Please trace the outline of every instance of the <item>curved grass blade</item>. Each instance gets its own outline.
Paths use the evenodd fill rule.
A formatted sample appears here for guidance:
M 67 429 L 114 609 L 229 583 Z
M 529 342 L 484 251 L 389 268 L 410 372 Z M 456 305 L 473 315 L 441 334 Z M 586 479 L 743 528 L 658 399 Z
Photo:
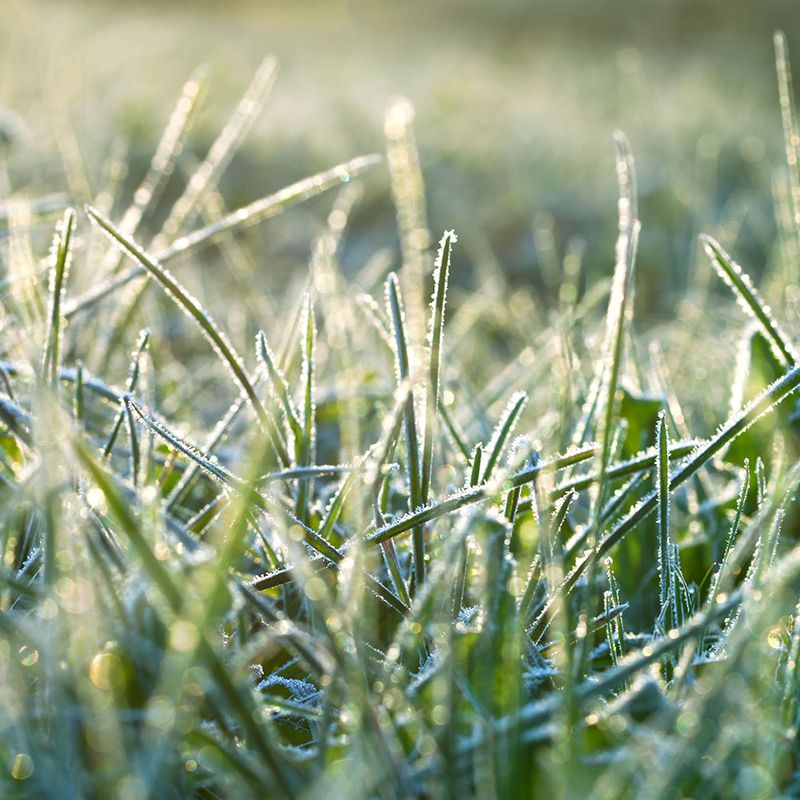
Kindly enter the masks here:
M 208 314 L 186 291 L 168 271 L 164 269 L 134 241 L 120 232 L 114 225 L 93 208 L 86 206 L 85 210 L 92 220 L 108 233 L 135 260 L 142 264 L 149 274 L 159 282 L 168 294 L 185 313 L 199 325 L 214 349 L 229 368 L 247 396 L 253 407 L 264 431 L 268 436 L 280 460 L 285 466 L 289 466 L 290 460 L 280 433 L 274 420 L 259 399 L 252 381 L 246 372 L 240 358 L 227 339 Z
M 14 436 L 29 447 L 33 447 L 33 438 L 31 434 L 31 430 L 33 422 L 32 418 L 21 408 L 11 401 L 4 398 L 0 397 L 0 420 L 9 430 Z
M 61 310 L 63 296 L 71 259 L 73 233 L 75 221 L 75 211 L 69 207 L 57 227 L 52 249 L 50 279 L 50 302 L 47 331 L 43 361 L 43 380 L 52 386 L 57 387 L 60 364 L 60 346 L 63 321 Z
M 794 348 L 786 336 L 772 317 L 770 308 L 764 304 L 748 275 L 731 258 L 713 238 L 702 234 L 701 239 L 706 252 L 722 278 L 735 292 L 742 308 L 755 319 L 770 342 L 775 355 L 788 366 L 794 366 L 798 361 Z
M 481 480 L 482 483 L 488 483 L 496 466 L 515 427 L 519 417 L 527 401 L 528 397 L 525 392 L 516 392 L 511 398 L 503 414 L 494 431 Z

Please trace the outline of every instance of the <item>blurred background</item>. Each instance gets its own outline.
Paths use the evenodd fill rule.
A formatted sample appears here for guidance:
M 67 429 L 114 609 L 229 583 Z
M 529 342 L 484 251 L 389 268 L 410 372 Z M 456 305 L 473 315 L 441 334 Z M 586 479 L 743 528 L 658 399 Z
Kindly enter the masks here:
M 583 249 L 586 281 L 611 273 L 616 226 L 616 194 L 612 132 L 619 127 L 630 137 L 637 164 L 642 225 L 636 309 L 655 320 L 673 315 L 675 302 L 691 282 L 700 230 L 716 234 L 756 276 L 770 259 L 775 238 L 774 177 L 785 165 L 771 35 L 782 27 L 800 64 L 800 5 L 790 0 L 666 0 L 598 2 L 582 0 L 526 0 L 258 2 L 254 0 L 129 2 L 89 0 L 3 0 L 0 18 L 0 102 L 25 121 L 25 141 L 10 154 L 12 189 L 34 195 L 61 189 L 90 198 L 98 191 L 113 142 L 128 149 L 122 196 L 138 186 L 184 82 L 199 64 L 209 65 L 211 80 L 208 96 L 186 144 L 186 157 L 203 158 L 266 53 L 280 60 L 279 75 L 266 106 L 219 186 L 228 208 L 238 207 L 307 175 L 365 152 L 385 152 L 384 117 L 390 99 L 405 95 L 415 107 L 414 126 L 433 236 L 453 227 L 461 234 L 460 269 L 466 274 L 483 260 L 498 263 L 514 283 L 535 285 L 546 298 L 556 292 L 558 265 L 569 247 Z M 342 262 L 360 267 L 381 247 L 397 258 L 398 239 L 386 168 L 380 167 L 366 178 L 367 192 L 355 211 Z M 309 241 L 284 221 L 271 260 L 277 276 L 294 264 Z M 319 200 L 295 213 L 294 220 L 323 219 L 330 201 Z

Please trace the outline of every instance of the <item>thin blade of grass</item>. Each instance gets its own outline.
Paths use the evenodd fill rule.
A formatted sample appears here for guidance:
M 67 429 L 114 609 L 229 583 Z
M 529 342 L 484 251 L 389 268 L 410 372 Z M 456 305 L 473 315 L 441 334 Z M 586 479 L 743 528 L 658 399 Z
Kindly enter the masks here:
M 771 309 L 763 303 L 749 276 L 741 268 L 721 247 L 713 238 L 702 234 L 701 240 L 708 255 L 723 280 L 733 289 L 742 308 L 755 319 L 769 341 L 776 356 L 788 366 L 797 365 L 797 356 L 793 346 L 771 315 Z
M 149 342 L 150 336 L 150 330 L 146 328 L 141 331 L 133 356 L 129 370 L 129 374 L 126 385 L 126 394 L 132 394 L 136 389 L 140 374 L 140 365 L 142 355 Z M 110 457 L 125 415 L 124 398 L 123 399 L 123 406 L 118 413 L 103 452 L 104 457 Z
M 264 101 L 274 83 L 277 67 L 277 59 L 268 55 L 262 62 L 236 110 L 212 145 L 204 161 L 198 166 L 189 180 L 183 194 L 173 206 L 169 216 L 162 227 L 162 232 L 154 241 L 155 247 L 160 247 L 194 219 L 199 212 L 200 201 L 207 192 L 212 191 L 261 112 Z
M 428 503 L 432 473 L 433 451 L 439 403 L 441 357 L 445 307 L 452 245 L 458 240 L 452 231 L 446 231 L 442 239 L 434 273 L 434 291 L 431 307 L 431 314 L 429 368 L 429 377 L 427 389 L 421 484 L 420 492 L 422 504 Z
M 90 218 L 111 236 L 134 260 L 138 261 L 187 315 L 197 323 L 218 355 L 229 368 L 251 403 L 264 431 L 268 436 L 281 462 L 286 466 L 290 466 L 290 460 L 280 432 L 274 420 L 262 403 L 256 392 L 252 381 L 246 372 L 241 359 L 207 312 L 186 291 L 168 271 L 164 269 L 134 241 L 120 232 L 114 225 L 95 210 L 87 205 L 86 212 Z
M 391 318 L 394 332 L 395 363 L 398 385 L 412 381 L 409 362 L 409 347 L 405 327 L 405 319 L 397 277 L 391 273 L 386 284 L 388 314 Z M 405 430 L 408 477 L 410 490 L 409 509 L 413 511 L 422 506 L 419 439 L 413 391 L 409 391 L 405 403 Z M 416 525 L 413 531 L 414 586 L 418 588 L 424 583 L 425 569 L 425 554 L 424 525 Z
M 495 428 L 489 447 L 488 454 L 483 471 L 481 482 L 488 483 L 499 461 L 528 398 L 526 392 L 519 392 L 512 395 L 500 420 Z
M 215 241 L 217 237 L 231 233 L 281 213 L 288 208 L 313 197 L 362 173 L 383 160 L 379 155 L 358 157 L 331 169 L 300 181 L 234 212 L 220 220 L 180 238 L 155 254 L 155 259 L 162 265 L 177 257 L 191 254 Z M 133 267 L 113 279 L 105 282 L 70 303 L 65 310 L 65 316 L 69 318 L 87 309 L 136 278 L 149 273 L 145 267 Z
M 60 349 L 63 320 L 61 309 L 65 286 L 68 274 L 72 251 L 72 238 L 75 221 L 75 211 L 69 208 L 57 228 L 51 253 L 50 290 L 50 303 L 45 347 L 43 361 L 43 381 L 57 387 L 61 356 Z

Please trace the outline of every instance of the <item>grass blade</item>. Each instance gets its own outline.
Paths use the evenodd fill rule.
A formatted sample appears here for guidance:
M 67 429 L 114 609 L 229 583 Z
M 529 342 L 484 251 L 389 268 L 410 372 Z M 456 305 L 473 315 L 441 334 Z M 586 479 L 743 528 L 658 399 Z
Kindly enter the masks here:
M 713 238 L 704 235 L 700 237 L 706 252 L 722 278 L 734 291 L 743 309 L 755 319 L 769 341 L 776 356 L 788 366 L 793 366 L 798 362 L 794 348 L 772 317 L 770 308 L 764 304 L 748 275 L 730 257 Z
M 399 385 L 411 381 L 408 342 L 406 335 L 404 313 L 396 274 L 391 274 L 386 284 L 387 294 L 387 309 L 392 322 L 394 333 L 395 365 Z M 410 486 L 409 509 L 413 511 L 423 505 L 422 500 L 420 466 L 419 440 L 413 391 L 409 391 L 405 403 L 405 427 L 409 485 Z M 420 587 L 424 581 L 425 571 L 424 553 L 425 555 L 424 525 L 416 525 L 413 531 L 413 545 L 415 586 Z
M 126 385 L 126 394 L 132 394 L 136 389 L 140 373 L 140 364 L 142 355 L 149 342 L 150 334 L 150 330 L 145 327 L 140 334 L 130 367 L 128 379 Z M 110 435 L 105 446 L 103 454 L 106 458 L 110 457 L 126 411 L 124 397 L 122 403 L 122 407 L 118 413 Z
M 500 420 L 494 430 L 481 480 L 482 483 L 487 483 L 490 479 L 497 464 L 515 427 L 519 417 L 528 399 L 526 392 L 519 392 L 512 395 Z
M 43 362 L 43 380 L 53 386 L 57 387 L 60 365 L 60 348 L 63 319 L 61 311 L 62 301 L 72 253 L 72 238 L 75 221 L 75 212 L 70 207 L 57 227 L 51 254 L 50 289 L 50 302 L 47 331 Z
M 420 493 L 422 505 L 428 503 L 432 471 L 433 450 L 438 412 L 440 383 L 441 355 L 445 306 L 450 264 L 451 248 L 457 239 L 453 231 L 447 231 L 442 238 L 434 275 L 434 292 L 431 308 L 429 375 L 426 398 L 425 429 Z
M 302 180 L 282 190 L 235 211 L 222 219 L 180 238 L 155 254 L 155 261 L 164 264 L 177 257 L 191 254 L 214 242 L 218 237 L 229 234 L 281 213 L 288 208 L 313 197 L 362 173 L 383 160 L 377 155 L 359 157 L 326 171 Z M 71 303 L 65 310 L 65 316 L 69 318 L 87 309 L 138 277 L 147 274 L 148 270 L 143 266 L 132 268 L 116 277 L 96 287 Z
M 109 221 L 88 205 L 86 211 L 90 218 L 111 236 L 134 260 L 139 262 L 185 313 L 199 325 L 214 349 L 231 371 L 234 377 L 244 391 L 253 407 L 264 431 L 268 436 L 283 466 L 289 466 L 290 460 L 280 433 L 274 421 L 259 399 L 252 381 L 246 372 L 240 358 L 214 321 L 168 271 L 163 268 L 129 237 L 125 236 Z

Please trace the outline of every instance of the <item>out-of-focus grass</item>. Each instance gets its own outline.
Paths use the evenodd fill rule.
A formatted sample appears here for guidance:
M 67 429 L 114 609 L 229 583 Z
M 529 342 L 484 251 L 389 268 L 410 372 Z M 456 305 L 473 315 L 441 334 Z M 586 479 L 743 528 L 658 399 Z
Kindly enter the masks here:
M 52 128 L 43 112 L 63 108 L 78 136 L 93 183 L 114 134 L 127 136 L 131 161 L 130 192 L 146 163 L 170 106 L 168 101 L 198 62 L 212 65 L 215 89 L 197 123 L 191 146 L 199 154 L 238 90 L 265 52 L 274 52 L 282 62 L 281 80 L 265 114 L 223 181 L 227 197 L 235 206 L 290 181 L 298 172 L 313 172 L 356 151 L 381 148 L 383 110 L 389 97 L 402 93 L 414 103 L 422 164 L 429 181 L 428 201 L 433 228 L 467 224 L 480 229 L 484 242 L 470 246 L 465 258 L 473 264 L 493 256 L 514 279 L 552 290 L 547 277 L 553 237 L 561 253 L 572 235 L 586 239 L 586 265 L 591 276 L 607 272 L 614 189 L 608 141 L 613 128 L 625 129 L 637 152 L 645 245 L 638 302 L 644 313 L 670 314 L 698 254 L 692 238 L 699 228 L 711 229 L 732 249 L 737 245 L 760 271 L 769 259 L 774 233 L 769 168 L 780 148 L 768 36 L 777 26 L 787 30 L 791 44 L 800 15 L 790 3 L 713 3 L 620 3 L 607 7 L 585 3 L 372 3 L 151 3 L 55 2 L 10 0 L 0 25 L 5 63 L 0 99 L 28 119 L 39 146 L 35 164 L 50 186 L 62 170 L 52 158 Z M 392 213 L 382 194 L 369 193 L 353 224 L 371 241 L 343 259 L 354 262 L 374 244 L 373 232 L 389 233 Z M 31 179 L 30 163 L 16 164 Z

